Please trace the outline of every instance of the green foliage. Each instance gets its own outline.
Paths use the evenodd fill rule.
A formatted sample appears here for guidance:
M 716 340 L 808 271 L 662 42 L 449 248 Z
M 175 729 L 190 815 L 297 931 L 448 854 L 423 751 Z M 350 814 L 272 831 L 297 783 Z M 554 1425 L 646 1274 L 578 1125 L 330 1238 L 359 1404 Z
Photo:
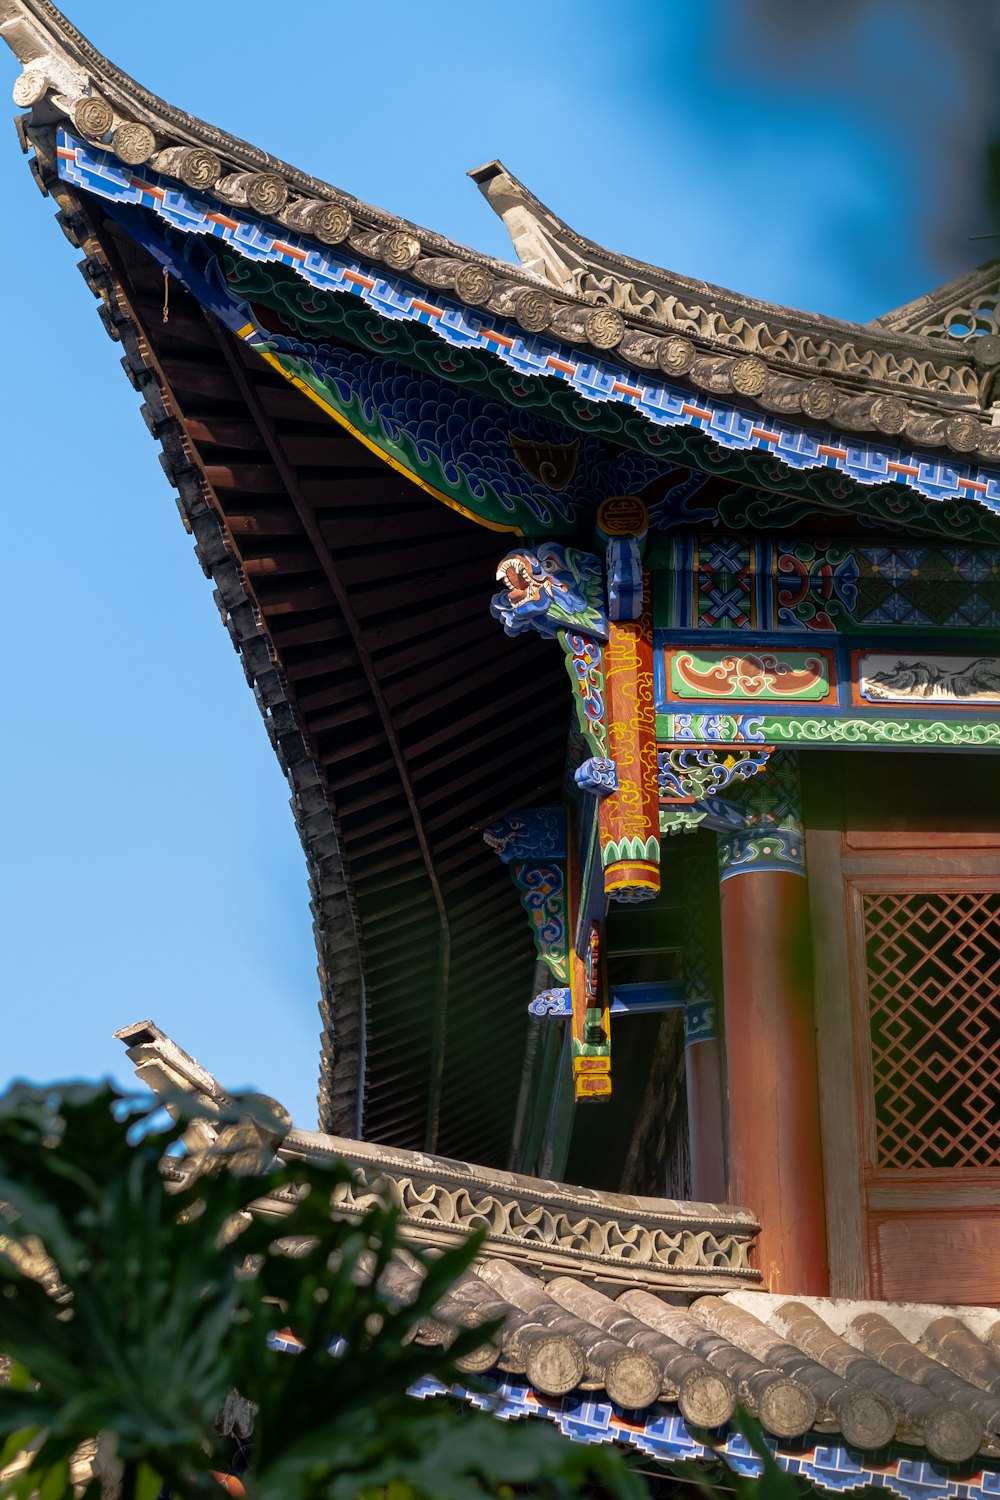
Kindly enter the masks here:
M 413 1338 L 421 1321 L 476 1255 L 477 1240 L 432 1259 L 411 1251 L 425 1277 L 416 1301 L 402 1308 L 379 1289 L 378 1278 L 398 1244 L 395 1212 L 376 1202 L 358 1222 L 331 1219 L 331 1192 L 349 1176 L 343 1165 L 280 1164 L 255 1176 L 237 1175 L 238 1157 L 183 1173 L 187 1103 L 178 1099 L 176 1124 L 156 1104 L 124 1099 L 109 1088 L 68 1087 L 43 1093 L 20 1088 L 0 1100 L 0 1278 L 0 1348 L 12 1359 L 11 1379 L 0 1388 L 0 1469 L 28 1445 L 34 1449 L 29 1467 L 0 1486 L 0 1500 L 58 1500 L 70 1494 L 69 1460 L 80 1444 L 102 1433 L 124 1466 L 123 1500 L 153 1500 L 165 1483 L 178 1498 L 221 1493 L 211 1472 L 228 1469 L 228 1445 L 216 1429 L 217 1416 L 233 1388 L 257 1407 L 246 1493 L 258 1500 L 465 1500 L 503 1492 L 505 1485 L 560 1500 L 599 1485 L 606 1495 L 641 1500 L 646 1485 L 614 1452 L 570 1444 L 545 1423 L 504 1423 L 444 1399 L 416 1400 L 405 1392 L 427 1374 L 447 1384 L 459 1378 L 455 1362 L 481 1345 L 491 1329 L 460 1329 L 450 1349 L 423 1346 Z M 246 1213 L 253 1201 L 276 1192 L 291 1204 L 288 1218 Z M 304 1346 L 294 1357 L 268 1347 L 270 1332 L 291 1327 Z M 238 1133 L 253 1106 L 246 1100 L 230 1122 Z

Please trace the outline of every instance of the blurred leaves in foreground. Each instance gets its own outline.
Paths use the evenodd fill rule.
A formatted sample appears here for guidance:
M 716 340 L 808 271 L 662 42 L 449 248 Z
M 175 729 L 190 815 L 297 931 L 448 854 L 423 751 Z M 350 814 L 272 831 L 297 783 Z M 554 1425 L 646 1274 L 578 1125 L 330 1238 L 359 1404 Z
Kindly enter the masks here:
M 170 1100 L 172 1120 L 159 1100 L 123 1096 L 108 1086 L 17 1087 L 0 1099 L 0 1360 L 7 1360 L 7 1380 L 0 1385 L 0 1500 L 63 1500 L 75 1492 L 91 1500 L 185 1500 L 228 1493 L 264 1500 L 473 1500 L 477 1497 L 527 1495 L 553 1500 L 585 1495 L 642 1500 L 650 1494 L 645 1480 L 618 1449 L 570 1442 L 545 1421 L 504 1421 L 448 1398 L 416 1399 L 407 1392 L 422 1376 L 470 1387 L 475 1381 L 457 1365 L 497 1332 L 493 1325 L 458 1329 L 449 1347 L 419 1342 L 420 1325 L 477 1255 L 478 1237 L 434 1257 L 401 1243 L 395 1210 L 376 1200 L 354 1221 L 331 1216 L 331 1198 L 351 1177 L 345 1165 L 275 1159 L 260 1099 L 246 1097 L 213 1121 L 220 1145 L 214 1150 L 187 1095 Z M 681 1483 L 710 1495 L 734 1493 L 742 1500 L 793 1500 L 807 1488 L 779 1470 L 754 1422 L 736 1422 L 764 1465 L 760 1480 L 745 1480 L 724 1466 L 677 1465 L 655 1485 L 659 1495 Z M 403 1306 L 379 1285 L 391 1257 L 402 1254 L 421 1279 L 415 1300 Z M 95 1478 L 80 1477 L 80 1450 L 92 1454 L 99 1439 Z
M 406 1255 L 423 1277 L 416 1300 L 403 1307 L 379 1288 L 380 1275 L 399 1246 L 395 1211 L 376 1201 L 355 1222 L 331 1218 L 331 1193 L 349 1176 L 342 1164 L 278 1163 L 264 1151 L 248 1176 L 245 1150 L 229 1160 L 191 1156 L 191 1102 L 172 1100 L 173 1121 L 155 1100 L 125 1098 L 112 1089 L 71 1086 L 42 1091 L 17 1087 L 0 1100 L 0 1348 L 11 1363 L 0 1405 L 0 1497 L 58 1500 L 71 1494 L 70 1462 L 81 1447 L 101 1437 L 101 1466 L 120 1475 L 122 1500 L 244 1493 L 258 1500 L 466 1500 L 513 1491 L 557 1499 L 595 1491 L 628 1500 L 647 1495 L 645 1483 L 614 1450 L 571 1443 L 543 1422 L 503 1422 L 445 1399 L 415 1400 L 406 1391 L 423 1376 L 470 1385 L 455 1365 L 496 1330 L 460 1328 L 448 1349 L 417 1342 L 418 1326 L 476 1255 L 478 1239 L 432 1258 L 407 1246 Z M 243 1481 L 219 1479 L 232 1469 L 233 1441 L 219 1430 L 219 1417 L 236 1390 L 255 1415 Z M 285 1217 L 247 1211 L 256 1200 L 276 1193 L 292 1211 Z M 290 1328 L 301 1347 L 294 1355 L 272 1348 L 271 1335 Z M 102 1494 L 96 1477 L 86 1487 L 87 1500 Z M 245 1112 L 228 1117 L 237 1134 L 246 1118 Z

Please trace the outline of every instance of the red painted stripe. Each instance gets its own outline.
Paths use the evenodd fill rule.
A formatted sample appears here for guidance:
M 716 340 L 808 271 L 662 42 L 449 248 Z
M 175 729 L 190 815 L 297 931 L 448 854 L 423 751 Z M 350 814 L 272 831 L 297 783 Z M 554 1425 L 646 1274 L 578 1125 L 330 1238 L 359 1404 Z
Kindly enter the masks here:
M 711 420 L 714 414 L 709 410 L 703 409 L 687 403 L 683 403 L 681 409 L 683 414 L 699 417 L 707 420 Z
M 830 446 L 826 445 L 818 445 L 817 452 L 825 456 L 830 456 L 843 459 L 849 458 L 848 451 Z
M 282 241 L 275 240 L 273 243 L 274 248 L 280 252 L 287 254 L 294 259 L 304 263 L 307 257 L 306 253 Z

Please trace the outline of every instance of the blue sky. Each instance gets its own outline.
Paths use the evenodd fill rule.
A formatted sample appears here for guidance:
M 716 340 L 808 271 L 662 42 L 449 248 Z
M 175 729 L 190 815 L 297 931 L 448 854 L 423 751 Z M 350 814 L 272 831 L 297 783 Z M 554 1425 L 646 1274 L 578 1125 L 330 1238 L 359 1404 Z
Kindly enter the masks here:
M 463 173 L 496 155 L 575 228 L 612 248 L 768 299 L 863 321 L 987 258 L 967 235 L 996 229 L 977 199 L 978 148 L 987 120 L 991 55 L 934 3 L 825 0 L 635 0 L 509 0 L 501 9 L 464 0 L 275 7 L 272 0 L 138 6 L 131 0 L 64 0 L 73 20 L 109 56 L 163 97 L 372 202 L 494 254 L 512 255 L 502 227 Z M 1 133 L 3 360 L 6 723 L 0 785 L 3 856 L 0 1078 L 131 1075 L 113 1029 L 150 1016 L 231 1086 L 248 1085 L 281 1097 L 301 1125 L 314 1124 L 318 1047 L 318 992 L 305 871 L 281 775 L 129 387 L 64 240 L 8 129 Z M 9 90 L 18 67 L 2 52 L 0 84 Z

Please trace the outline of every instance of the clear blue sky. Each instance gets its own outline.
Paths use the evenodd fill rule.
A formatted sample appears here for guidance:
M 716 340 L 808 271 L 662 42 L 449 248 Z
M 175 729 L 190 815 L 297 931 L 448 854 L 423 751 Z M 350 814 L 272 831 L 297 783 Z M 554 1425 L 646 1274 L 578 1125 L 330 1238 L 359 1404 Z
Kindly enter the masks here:
M 987 257 L 967 235 L 994 229 L 976 200 L 976 169 L 995 56 L 934 3 L 761 0 L 508 0 L 502 7 L 451 0 L 369 6 L 178 0 L 151 8 L 128 0 L 64 0 L 73 20 L 107 54 L 160 95 L 379 205 L 497 255 L 511 255 L 504 231 L 463 172 L 497 155 L 581 233 L 642 258 L 779 302 L 866 320 Z M 132 1076 L 112 1030 L 149 1015 L 231 1086 L 249 1085 L 282 1098 L 301 1125 L 314 1124 L 318 1051 L 317 984 L 305 872 L 283 780 L 123 372 L 65 242 L 8 129 L 0 133 L 3 317 L 5 716 L 0 794 L 3 859 L 0 1077 Z M 6 96 L 18 70 L 3 51 L 0 81 Z

